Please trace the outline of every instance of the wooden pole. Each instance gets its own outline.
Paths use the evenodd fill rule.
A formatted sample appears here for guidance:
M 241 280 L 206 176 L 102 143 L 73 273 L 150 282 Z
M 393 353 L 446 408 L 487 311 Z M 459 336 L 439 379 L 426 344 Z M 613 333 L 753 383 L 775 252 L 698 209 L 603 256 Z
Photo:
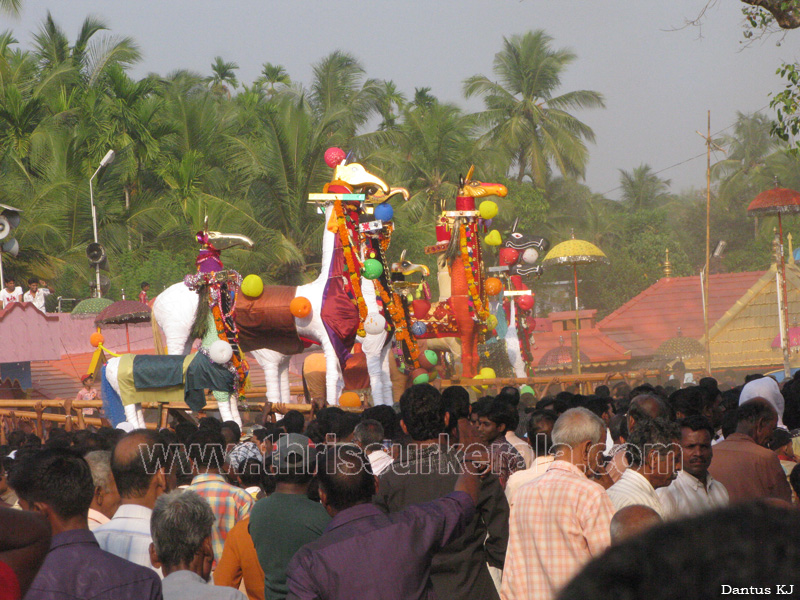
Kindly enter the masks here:
M 576 321 L 575 344 L 575 359 L 577 367 L 576 372 L 577 376 L 581 374 L 580 348 L 579 331 L 580 327 L 579 312 L 578 282 L 577 275 L 577 266 L 573 264 L 574 285 L 575 295 L 575 311 Z
M 711 357 L 709 333 L 709 290 L 710 268 L 710 218 L 711 196 L 711 127 L 710 109 L 707 118 L 707 135 L 706 139 L 707 151 L 707 194 L 706 217 L 706 236 L 705 259 L 704 284 L 703 288 L 705 348 L 705 359 L 707 376 L 711 376 Z

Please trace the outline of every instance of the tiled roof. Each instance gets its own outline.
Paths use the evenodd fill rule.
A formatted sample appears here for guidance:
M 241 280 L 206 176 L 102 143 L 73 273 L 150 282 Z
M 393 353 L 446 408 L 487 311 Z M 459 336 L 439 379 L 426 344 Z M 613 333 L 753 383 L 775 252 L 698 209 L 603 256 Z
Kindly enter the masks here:
M 652 355 L 661 343 L 676 335 L 679 327 L 685 337 L 700 339 L 704 334 L 704 327 L 700 276 L 662 279 L 632 299 L 598 323 L 598 328 L 609 337 L 631 352 L 632 358 Z M 713 325 L 763 275 L 764 271 L 720 274 L 711 274 L 709 286 L 709 325 Z
M 776 280 L 776 268 L 773 264 L 729 309 L 713 326 L 709 331 L 712 367 L 716 369 L 723 369 L 741 367 L 762 367 L 782 365 L 782 352 L 780 348 L 771 348 L 772 342 L 779 333 L 779 321 L 777 305 Z M 793 265 L 786 265 L 789 326 L 797 322 L 800 315 L 800 269 Z M 686 361 L 689 368 L 695 368 L 703 362 L 702 356 Z M 794 367 L 800 362 L 800 356 L 793 352 L 791 362 Z
M 581 354 L 586 356 L 591 364 L 602 364 L 626 362 L 630 360 L 630 356 L 622 346 L 596 328 L 580 329 L 579 346 Z M 533 364 L 538 365 L 544 355 L 549 351 L 557 348 L 563 344 L 567 347 L 571 346 L 571 331 L 549 331 L 547 332 L 534 332 Z

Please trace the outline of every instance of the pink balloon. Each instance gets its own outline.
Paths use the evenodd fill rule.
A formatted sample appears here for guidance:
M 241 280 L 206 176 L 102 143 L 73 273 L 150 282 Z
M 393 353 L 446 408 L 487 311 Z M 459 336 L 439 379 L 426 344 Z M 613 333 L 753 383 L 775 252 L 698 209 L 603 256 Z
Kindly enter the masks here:
M 325 163 L 331 168 L 334 168 L 342 162 L 346 157 L 345 152 L 341 149 L 337 147 L 331 147 L 326 150 L 324 156 Z

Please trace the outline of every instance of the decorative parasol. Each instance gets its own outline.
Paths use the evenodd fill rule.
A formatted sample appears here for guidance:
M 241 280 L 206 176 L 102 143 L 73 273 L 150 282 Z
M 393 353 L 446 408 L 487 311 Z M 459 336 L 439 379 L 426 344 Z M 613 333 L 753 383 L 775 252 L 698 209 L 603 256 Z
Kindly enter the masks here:
M 89 298 L 79 302 L 70 313 L 73 318 L 93 318 L 105 308 L 113 304 L 113 301 L 107 298 Z
M 684 360 L 682 359 L 704 354 L 705 350 L 702 344 L 697 340 L 692 338 L 684 337 L 679 326 L 676 336 L 666 340 L 657 348 L 655 356 L 669 360 L 675 359 Z
M 564 368 L 572 365 L 572 351 L 571 346 L 564 346 L 564 337 L 560 337 L 560 346 L 547 351 L 538 362 L 538 367 L 544 369 Z M 579 361 L 582 363 L 590 361 L 589 357 L 580 351 Z
M 791 349 L 800 346 L 800 328 L 796 325 L 788 329 L 788 345 Z M 781 347 L 781 336 L 779 333 L 773 340 L 771 344 L 771 348 L 777 348 Z
M 127 349 L 130 353 L 130 343 L 128 329 L 128 325 L 131 324 L 150 322 L 151 318 L 151 310 L 149 306 L 141 302 L 129 300 L 121 300 L 111 304 L 101 311 L 97 316 L 95 323 L 98 327 L 103 326 L 125 326 L 126 332 Z
M 777 279 L 778 289 L 778 306 L 780 330 L 781 347 L 783 351 L 785 377 L 790 377 L 789 352 L 788 313 L 788 298 L 786 282 L 784 249 L 783 244 L 782 214 L 800 214 L 800 193 L 794 190 L 779 187 L 776 179 L 774 188 L 762 192 L 748 205 L 748 214 L 753 216 L 772 215 L 778 215 L 779 233 L 779 258 L 781 270 Z
M 609 263 L 606 255 L 596 246 L 589 242 L 575 239 L 573 231 L 571 239 L 567 240 L 556 245 L 548 252 L 543 261 L 543 267 L 549 265 L 565 265 L 572 266 L 573 271 L 575 295 L 576 327 L 576 346 L 578 350 L 578 356 L 577 373 L 580 374 L 581 357 L 579 347 L 578 333 L 580 325 L 579 318 L 579 300 L 578 289 L 577 266 L 595 263 Z

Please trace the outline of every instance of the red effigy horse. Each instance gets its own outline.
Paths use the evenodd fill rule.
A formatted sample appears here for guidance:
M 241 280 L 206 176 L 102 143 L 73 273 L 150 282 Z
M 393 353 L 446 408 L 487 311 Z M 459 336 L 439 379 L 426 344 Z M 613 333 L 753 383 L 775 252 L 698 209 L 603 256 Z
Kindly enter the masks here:
M 506 197 L 507 188 L 501 184 L 476 181 L 471 179 L 475 167 L 471 167 L 465 179 L 461 178 L 457 195 L 455 211 L 443 211 L 437 222 L 437 244 L 426 248 L 426 253 L 444 253 L 439 260 L 440 301 L 432 304 L 426 301 L 412 303 L 411 310 L 417 322 L 424 323 L 424 332 L 411 330 L 419 339 L 450 337 L 458 337 L 461 341 L 462 375 L 467 378 L 475 376 L 478 371 L 477 345 L 479 336 L 484 333 L 489 314 L 487 297 L 483 288 L 484 277 L 479 232 L 479 213 L 474 199 L 492 196 Z M 404 260 L 391 266 L 394 273 L 405 275 L 421 271 L 427 276 L 427 267 Z

